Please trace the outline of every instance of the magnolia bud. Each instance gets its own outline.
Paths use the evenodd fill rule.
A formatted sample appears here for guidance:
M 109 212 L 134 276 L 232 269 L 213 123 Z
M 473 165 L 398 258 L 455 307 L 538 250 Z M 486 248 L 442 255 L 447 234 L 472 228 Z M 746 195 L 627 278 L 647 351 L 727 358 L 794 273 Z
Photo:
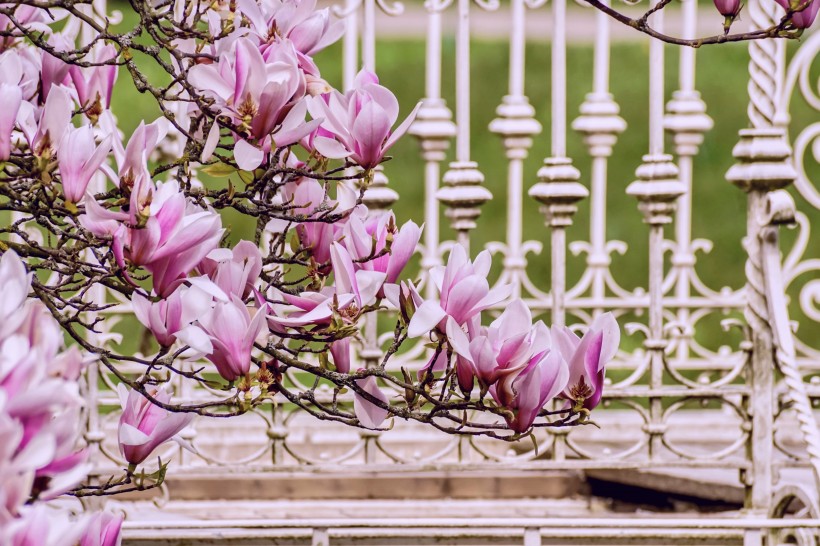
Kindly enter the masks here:
M 725 17 L 736 17 L 740 10 L 742 6 L 740 0 L 714 0 L 714 4 L 717 9 L 719 13 Z
M 797 29 L 805 29 L 811 27 L 820 11 L 820 0 L 775 0 L 785 10 L 793 10 L 794 12 L 791 17 L 791 24 Z

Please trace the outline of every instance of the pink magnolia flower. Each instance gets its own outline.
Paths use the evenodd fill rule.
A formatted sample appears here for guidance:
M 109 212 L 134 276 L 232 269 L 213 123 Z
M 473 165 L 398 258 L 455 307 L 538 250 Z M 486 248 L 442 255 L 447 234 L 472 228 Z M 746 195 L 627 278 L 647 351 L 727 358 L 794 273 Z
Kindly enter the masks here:
M 183 235 L 181 226 L 187 204 L 184 194 L 180 191 L 176 182 L 168 182 L 160 185 L 154 196 L 149 214 L 144 229 L 133 225 L 127 232 L 127 237 L 115 234 L 115 243 L 119 242 L 125 246 L 124 254 L 128 261 L 135 265 L 145 265 L 161 258 L 175 255 L 180 251 L 189 247 L 192 241 L 186 241 L 184 245 L 179 244 L 176 235 Z M 188 237 L 194 234 L 189 232 Z
M 35 434 L 48 437 L 53 441 L 52 445 L 54 450 L 51 454 L 51 459 L 49 463 L 36 469 L 35 477 L 45 478 L 44 482 L 48 485 L 39 493 L 38 498 L 48 500 L 58 497 L 85 479 L 92 467 L 86 463 L 88 459 L 88 451 L 84 449 L 77 449 L 77 440 L 81 437 L 79 403 L 67 411 L 64 411 L 55 417 L 50 413 L 37 416 L 33 430 L 27 430 L 27 434 Z M 47 420 L 39 430 L 37 427 L 41 420 Z M 29 421 L 27 428 L 31 425 Z
M 568 383 L 561 396 L 566 399 L 583 405 L 588 410 L 595 408 L 600 401 L 603 391 L 606 364 L 614 358 L 620 342 L 620 329 L 612 313 L 604 313 L 594 321 L 581 339 L 567 327 L 552 326 L 552 335 L 554 350 L 559 352 L 569 365 L 569 378 Z
M 7 51 L 0 55 L 0 82 L 16 85 L 21 88 L 24 101 L 29 103 L 29 107 L 33 108 L 38 102 L 38 93 L 41 89 L 42 54 L 39 49 L 26 47 Z M 42 97 L 40 104 L 46 98 Z
M 232 250 L 219 248 L 212 251 L 203 259 L 197 267 L 198 271 L 207 276 L 226 294 L 245 298 L 250 294 L 262 270 L 263 260 L 260 249 L 251 241 L 242 240 Z
M 449 343 L 457 355 L 456 370 L 460 386 L 464 392 L 469 392 L 473 384 L 473 376 L 477 377 L 483 388 L 487 388 L 506 376 L 519 372 L 528 364 L 533 355 L 544 353 L 551 345 L 550 330 L 540 321 L 533 326 L 531 312 L 521 299 L 515 299 L 507 306 L 502 314 L 487 327 L 473 326 L 474 333 L 470 339 L 454 319 L 448 318 L 446 331 Z
M 484 310 L 504 300 L 509 296 L 512 288 L 508 285 L 497 286 L 491 289 L 487 280 L 492 258 L 488 251 L 483 251 L 471 263 L 462 245 L 455 245 L 451 251 L 446 267 L 439 266 L 430 270 L 430 276 L 440 293 L 439 301 L 426 300 L 416 310 L 408 326 L 408 336 L 417 337 L 437 328 L 444 332 L 447 316 L 452 317 L 459 326 L 466 324 Z
M 188 202 L 175 181 L 158 184 L 143 227 L 137 227 L 133 224 L 129 225 L 130 213 L 107 211 L 91 199 L 87 199 L 86 214 L 79 219 L 83 226 L 99 236 L 106 234 L 113 236 L 112 249 L 118 264 L 124 268 L 126 260 L 134 265 L 143 266 L 151 273 L 154 288 L 158 295 L 164 297 L 171 294 L 182 281 L 218 244 L 223 232 L 220 215 L 212 210 L 204 210 Z
M 791 21 L 795 28 L 804 29 L 811 27 L 817 17 L 820 7 L 820 0 L 776 0 L 777 3 L 786 10 L 793 8 L 802 8 L 791 16 Z
M 713 0 L 715 6 L 720 14 L 726 17 L 736 17 L 741 9 L 742 5 L 740 0 Z
M 344 31 L 343 21 L 331 22 L 329 9 L 316 10 L 316 0 L 287 0 L 280 2 L 266 2 L 258 3 L 254 0 L 240 0 L 237 4 L 239 9 L 251 22 L 254 31 L 265 41 L 280 39 L 289 39 L 299 53 L 306 56 L 311 56 L 338 40 Z
M 39 504 L 25 510 L 20 517 L 13 520 L 6 526 L 0 527 L 0 543 L 4 546 L 74 546 L 79 543 L 88 523 L 86 520 L 72 521 L 66 511 L 56 510 L 43 504 Z
M 214 307 L 197 321 L 198 326 L 193 326 L 177 333 L 177 338 L 203 354 L 215 365 L 219 374 L 228 381 L 233 381 L 250 373 L 252 348 L 256 340 L 268 331 L 266 322 L 267 306 L 254 310 L 253 316 L 247 305 L 235 295 L 231 295 L 228 301 L 217 301 Z
M 387 274 L 379 271 L 357 270 L 354 266 L 352 257 L 346 249 L 339 243 L 332 243 L 331 248 L 331 262 L 334 274 L 334 282 L 337 294 L 352 294 L 354 306 L 360 309 L 374 302 L 384 283 Z
M 352 321 L 356 319 L 364 307 L 375 302 L 387 274 L 381 272 L 361 270 L 356 271 L 350 255 L 345 248 L 338 243 L 333 243 L 331 250 L 331 263 L 335 278 L 333 287 L 327 287 L 320 292 L 304 292 L 298 296 L 282 293 L 281 296 L 289 305 L 274 305 L 269 320 L 273 327 L 297 327 L 311 325 L 325 325 L 330 323 L 334 310 L 345 319 Z
M 69 72 L 69 65 L 59 58 L 54 56 L 47 52 L 43 51 L 40 72 L 41 102 L 46 100 L 50 91 L 53 86 L 64 84 Z M 54 33 L 48 40 L 49 44 L 57 51 L 68 51 L 74 48 L 74 42 L 66 35 L 62 33 Z
M 57 147 L 70 124 L 74 104 L 67 90 L 61 86 L 53 86 L 42 109 L 35 111 L 29 103 L 24 103 L 20 106 L 26 106 L 26 113 L 21 112 L 20 127 L 30 147 L 36 155 L 50 157 L 55 154 Z
M 173 438 L 192 421 L 194 415 L 189 413 L 179 413 L 171 412 L 154 404 L 137 391 L 129 389 L 122 383 L 117 386 L 123 412 L 119 420 L 118 439 L 121 454 L 130 465 L 138 465 L 145 461 L 158 446 Z M 160 402 L 166 404 L 171 401 L 171 393 L 163 387 L 148 387 L 148 393 Z
M 305 122 L 307 107 L 300 99 L 305 96 L 306 82 L 295 51 L 289 42 L 277 42 L 266 49 L 264 58 L 256 45 L 246 38 L 239 38 L 230 52 L 223 55 L 217 64 L 197 64 L 188 71 L 189 82 L 215 101 L 215 106 L 221 114 L 229 116 L 237 128 L 259 144 L 254 145 L 242 138 L 238 138 L 234 151 L 237 164 L 244 170 L 253 170 L 262 162 L 264 151 L 271 146 L 267 139 L 272 136 L 273 146 L 280 147 L 294 143 L 309 133 L 318 125 L 319 121 Z
M 121 543 L 121 529 L 123 521 L 123 516 L 104 511 L 94 514 L 90 519 L 78 546 L 119 546 Z
M 85 109 L 86 116 L 94 121 L 102 112 L 110 107 L 112 94 L 118 73 L 118 66 L 114 64 L 103 64 L 116 58 L 117 54 L 116 49 L 111 45 L 97 45 L 93 50 L 90 61 L 98 65 L 83 68 L 72 65 L 69 71 L 70 76 L 77 93 L 80 105 Z
M 308 109 L 314 119 L 323 119 L 321 126 L 335 137 L 343 147 L 347 156 L 363 169 L 371 169 L 382 161 L 386 153 L 407 130 L 414 119 L 419 106 L 393 131 L 390 130 L 397 120 L 399 112 L 398 101 L 391 91 L 379 84 L 377 76 L 363 69 L 356 78 L 353 89 L 344 95 L 338 92 L 308 99 Z M 330 157 L 335 157 L 335 153 L 331 152 Z M 317 136 L 316 141 L 321 142 Z
M 5 394 L 0 389 L 0 485 L 0 541 L 2 545 L 2 531 L 8 522 L 18 516 L 21 509 L 30 496 L 34 479 L 34 473 L 31 468 L 20 463 L 29 459 L 30 455 L 37 455 L 36 450 L 32 447 L 17 454 L 17 449 L 23 436 L 23 426 L 4 411 L 5 405 Z
M 354 393 L 354 412 L 361 425 L 366 428 L 375 429 L 379 427 L 387 417 L 388 411 L 367 399 L 358 393 Z M 388 404 L 389 400 L 385 394 L 379 388 L 375 377 L 370 376 L 356 380 L 356 385 L 368 394 L 384 404 Z
M 57 154 L 62 186 L 66 201 L 78 204 L 84 196 L 88 185 L 91 179 L 106 159 L 111 149 L 113 140 L 111 135 L 106 136 L 99 145 L 95 147 L 94 133 L 90 126 L 83 126 L 79 128 L 69 127 L 62 138 Z
M 287 303 L 271 305 L 271 313 L 268 319 L 269 326 L 275 331 L 282 331 L 282 328 L 291 327 L 302 327 L 312 325 L 322 326 L 330 324 L 334 309 L 343 310 L 350 306 L 354 298 L 353 294 L 345 294 L 339 297 L 335 297 L 335 291 L 333 287 L 327 287 L 319 292 L 306 291 L 296 295 L 279 292 L 279 296 Z
M 141 218 L 147 215 L 155 188 L 148 169 L 148 158 L 168 132 L 168 122 L 163 118 L 159 118 L 153 122 L 147 125 L 142 121 L 130 138 L 124 149 L 118 139 L 114 139 L 113 151 L 118 165 L 118 176 L 113 177 L 118 185 L 121 193 L 129 199 L 128 217 L 131 225 L 138 225 Z M 105 115 L 100 118 L 105 127 L 116 135 L 117 128 L 110 115 Z
M 160 246 L 145 267 L 151 273 L 154 290 L 161 296 L 169 294 L 179 286 L 202 259 L 213 249 L 217 247 L 224 231 L 221 227 L 221 216 L 213 210 L 204 211 L 192 204 L 187 206 L 185 214 L 164 244 Z M 173 247 L 177 249 L 174 254 Z
M 212 310 L 215 297 L 224 302 L 228 300 L 228 296 L 224 293 L 206 277 L 193 277 L 189 279 L 191 286 L 181 285 L 168 296 L 157 300 L 150 299 L 137 292 L 132 296 L 132 303 L 135 314 L 140 322 L 152 333 L 159 344 L 164 347 L 169 347 L 177 341 L 177 334 L 186 329 L 194 322 Z M 208 339 L 203 332 L 199 338 Z
M 167 298 L 154 302 L 138 293 L 133 294 L 132 303 L 134 312 L 139 321 L 150 330 L 159 344 L 164 347 L 169 347 L 175 343 L 176 339 L 175 334 L 185 327 L 182 318 L 183 313 L 182 288 L 178 288 Z
M 548 401 L 552 399 L 565 388 L 569 375 L 566 362 L 556 350 L 547 350 L 534 355 L 523 369 L 516 373 L 505 376 L 497 383 L 490 388 L 490 392 L 498 404 L 511 411 L 512 415 L 504 417 L 508 424 L 515 432 L 522 433 L 529 429 L 540 411 Z
M 292 207 L 290 212 L 298 222 L 296 226 L 296 232 L 302 247 L 310 250 L 310 254 L 317 264 L 326 264 L 330 259 L 330 246 L 335 239 L 339 226 L 321 221 L 321 215 L 330 210 L 334 209 L 336 202 L 328 198 L 324 188 L 316 179 L 302 179 L 297 182 L 284 186 L 282 190 L 285 203 Z
M 283 32 L 293 43 L 297 51 L 305 55 L 312 56 L 338 40 L 344 32 L 344 21 L 331 22 L 330 9 L 326 8 L 319 10 L 315 10 L 316 0 L 300 1 L 291 0 L 285 3 L 286 6 L 294 6 L 291 10 L 294 15 L 286 24 L 282 24 Z M 286 9 L 282 9 L 275 19 L 277 23 L 288 18 L 282 14 Z
M 24 75 L 22 61 L 15 50 L 4 52 L 0 57 L 0 103 L 4 104 L 0 112 L 0 161 L 5 161 L 11 156 L 11 135 L 17 121 L 24 95 L 22 81 Z
M 8 48 L 14 46 L 17 41 L 17 37 L 23 34 L 17 30 L 17 25 L 25 25 L 38 26 L 42 27 L 39 23 L 43 22 L 46 17 L 46 10 L 34 5 L 24 4 L 20 4 L 15 7 L 15 3 L 4 3 L 4 7 L 11 10 L 16 23 L 12 22 L 10 18 L 4 14 L 0 14 L 0 30 L 5 31 L 4 36 L 0 37 L 0 51 L 4 51 Z
M 6 498 L 0 498 L 0 524 L 5 517 L 3 511 L 14 512 L 14 507 L 33 494 L 46 501 L 64 493 L 79 483 L 91 468 L 85 464 L 86 452 L 77 449 L 80 422 L 79 411 L 82 402 L 76 381 L 81 366 L 76 351 L 61 352 L 62 334 L 60 327 L 40 302 L 26 300 L 31 280 L 18 256 L 8 250 L 0 260 L 0 318 L 7 314 L 9 319 L 0 321 L 0 445 L 0 480 L 5 485 L 0 491 Z M 12 468 L 2 469 L 8 463 Z
M 345 337 L 330 344 L 329 349 L 337 372 L 344 373 L 349 373 L 351 364 L 351 337 Z
M 360 216 L 351 215 L 344 228 L 344 245 L 354 260 L 357 268 L 386 273 L 386 283 L 395 283 L 398 277 L 416 250 L 421 233 L 421 228 L 411 220 L 405 223 L 400 230 L 396 230 L 395 223 L 395 218 L 391 212 L 373 218 L 365 219 Z M 391 240 L 390 251 L 381 256 L 377 256 L 384 251 L 389 237 Z M 378 257 L 367 260 L 372 255 Z

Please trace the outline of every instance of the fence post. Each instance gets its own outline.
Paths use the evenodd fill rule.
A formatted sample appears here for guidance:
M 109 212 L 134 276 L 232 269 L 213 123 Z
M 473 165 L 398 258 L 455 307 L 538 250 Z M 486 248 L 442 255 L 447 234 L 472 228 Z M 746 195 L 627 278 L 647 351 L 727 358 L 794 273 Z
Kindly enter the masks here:
M 745 268 L 747 280 L 745 318 L 751 330 L 752 346 L 750 376 L 752 391 L 749 407 L 752 423 L 750 453 L 751 475 L 746 478 L 747 492 L 746 508 L 756 515 L 768 514 L 772 499 L 774 477 L 772 469 L 773 444 L 774 388 L 774 346 L 765 287 L 760 238 L 765 216 L 766 198 L 769 192 L 786 186 L 794 180 L 795 172 L 789 162 L 790 148 L 781 129 L 774 128 L 742 129 L 739 142 L 732 152 L 738 162 L 726 174 L 727 179 L 747 193 L 747 234 L 743 243 L 748 255 Z

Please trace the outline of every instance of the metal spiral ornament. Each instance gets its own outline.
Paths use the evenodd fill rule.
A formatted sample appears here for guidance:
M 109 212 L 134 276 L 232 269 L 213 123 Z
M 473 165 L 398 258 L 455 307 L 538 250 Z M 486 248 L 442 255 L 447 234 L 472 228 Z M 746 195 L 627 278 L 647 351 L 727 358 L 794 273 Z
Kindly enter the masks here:
M 748 91 L 750 99 L 748 107 L 748 115 L 752 127 L 757 128 L 772 127 L 775 123 L 778 100 L 778 80 L 780 75 L 782 47 L 778 40 L 755 40 L 749 43 L 750 60 L 749 67 L 750 77 L 748 85 Z M 753 0 L 747 3 L 753 29 L 763 29 L 768 28 L 777 23 L 776 11 L 777 7 L 775 3 L 770 1 Z
M 817 487 L 820 491 L 820 431 L 818 431 L 818 425 L 814 417 L 803 379 L 796 362 L 795 356 L 783 350 L 781 346 L 777 346 L 776 357 L 779 369 L 783 375 L 783 379 L 788 389 L 787 396 L 795 413 L 811 467 L 812 467 Z
M 787 396 L 795 413 L 811 466 L 813 470 L 816 483 L 820 490 L 820 432 L 814 417 L 801 372 L 797 364 L 793 336 L 790 326 L 786 297 L 783 289 L 784 283 L 779 249 L 778 224 L 792 222 L 794 218 L 794 202 L 790 195 L 783 190 L 777 190 L 767 196 L 766 208 L 768 219 L 761 230 L 758 245 L 764 278 L 764 298 L 767 302 L 771 326 L 774 336 L 776 362 L 783 376 L 783 380 L 787 388 Z

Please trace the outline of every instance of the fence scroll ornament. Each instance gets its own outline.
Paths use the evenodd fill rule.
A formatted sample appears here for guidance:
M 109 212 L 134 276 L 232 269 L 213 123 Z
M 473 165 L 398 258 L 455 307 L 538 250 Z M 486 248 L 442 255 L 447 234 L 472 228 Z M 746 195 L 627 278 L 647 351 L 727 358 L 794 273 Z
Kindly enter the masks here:
M 600 11 L 599 28 L 611 17 L 653 37 L 651 148 L 629 192 L 638 199 L 650 231 L 650 282 L 647 297 L 620 288 L 605 267 L 608 253 L 619 246 L 598 232 L 588 247 L 590 272 L 576 288 L 564 286 L 565 232 L 586 191 L 566 154 L 566 37 L 561 26 L 553 52 L 553 147 L 530 194 L 544 205 L 555 263 L 549 295 L 529 281 L 520 225 L 504 247 L 507 269 L 499 282 L 488 281 L 493 256 L 487 249 L 470 258 L 469 237 L 482 204 L 490 199 L 469 143 L 469 0 L 458 0 L 456 126 L 441 96 L 440 13 L 448 3 L 429 2 L 428 100 L 411 112 L 400 113 L 397 99 L 376 77 L 372 25 L 375 7 L 398 16 L 401 5 L 362 0 L 337 11 L 343 22 L 309 0 L 213 2 L 131 2 L 134 24 L 117 32 L 101 3 L 47 0 L 0 4 L 0 212 L 7 215 L 0 227 L 0 544 L 114 544 L 123 519 L 103 512 L 77 519 L 42 504 L 67 493 L 84 499 L 161 486 L 169 466 L 157 448 L 172 439 L 196 453 L 189 431 L 193 419 L 227 419 L 282 407 L 364 430 L 386 431 L 403 419 L 454 435 L 492 460 L 481 439 L 533 440 L 532 460 L 547 451 L 556 467 L 568 462 L 568 450 L 583 459 L 595 459 L 567 430 L 597 426 L 595 410 L 605 394 L 639 413 L 649 438 L 609 459 L 626 461 L 646 446 L 653 457 L 665 450 L 694 461 L 665 437 L 666 419 L 678 406 L 664 407 L 664 373 L 673 375 L 687 396 L 722 396 L 747 363 L 743 358 L 716 381 L 694 382 L 671 365 L 664 301 L 671 282 L 663 276 L 664 226 L 673 220 L 676 199 L 688 191 L 663 144 L 662 41 L 691 47 L 749 39 L 778 54 L 772 40 L 799 37 L 816 18 L 820 0 L 763 6 L 778 16 L 755 30 L 732 33 L 741 5 L 717 0 L 726 31 L 717 36 L 675 38 L 663 32 L 663 0 L 636 20 L 597 0 L 585 0 Z M 809 462 L 818 469 L 820 446 L 786 322 L 777 242 L 768 224 L 753 224 L 758 238 L 749 244 L 751 364 L 755 370 L 776 355 L 809 448 Z M 400 226 L 389 208 L 395 197 L 381 169 L 393 145 L 408 130 L 420 139 L 428 174 L 426 190 L 444 204 L 458 236 L 443 262 L 435 206 L 424 227 L 410 221 Z M 502 135 L 510 164 L 511 215 L 523 199 L 522 161 L 540 128 L 523 93 L 523 74 L 512 70 L 509 90 L 491 130 Z M 586 290 L 640 299 L 649 316 L 645 354 L 630 356 L 631 376 L 608 386 L 605 369 L 618 360 L 621 329 L 605 303 L 589 310 L 577 302 Z M 602 78 L 578 123 L 602 172 L 616 135 L 625 129 Z M 363 41 L 364 69 L 346 73 L 347 89 L 341 93 L 324 80 L 312 56 L 348 32 L 345 55 L 356 54 L 354 15 L 360 8 L 371 23 Z M 123 137 L 110 106 L 114 83 L 120 77 L 154 98 L 163 116 Z M 98 408 L 85 408 L 78 390 L 82 374 L 85 400 L 117 392 L 120 402 L 116 453 L 106 444 Z M 750 212 L 780 198 L 753 175 L 734 177 L 750 194 Z M 256 225 L 252 239 L 231 244 L 221 216 L 228 212 L 249 218 Z M 423 237 L 425 272 L 415 284 L 404 271 Z M 776 101 L 759 82 L 755 113 L 772 121 Z M 112 477 L 85 478 L 103 456 L 123 465 Z M 141 340 L 119 340 L 112 325 L 123 320 L 147 333 Z M 436 187 L 448 137 L 456 136 L 456 160 Z M 513 30 L 522 28 L 524 10 L 540 8 L 540 3 L 513 0 Z M 523 32 L 513 32 L 511 54 L 523 62 Z M 391 331 L 380 337 L 377 313 L 393 319 Z M 565 1 L 551 5 L 558 20 L 565 18 Z M 552 327 L 535 318 L 546 309 L 552 313 Z M 602 185 L 595 183 L 590 198 L 600 205 Z M 568 313 L 587 324 L 566 327 Z M 746 401 L 732 408 L 747 420 Z M 709 129 L 681 124 L 678 133 Z M 649 371 L 647 392 L 636 380 Z M 543 430 L 554 431 L 545 447 Z

